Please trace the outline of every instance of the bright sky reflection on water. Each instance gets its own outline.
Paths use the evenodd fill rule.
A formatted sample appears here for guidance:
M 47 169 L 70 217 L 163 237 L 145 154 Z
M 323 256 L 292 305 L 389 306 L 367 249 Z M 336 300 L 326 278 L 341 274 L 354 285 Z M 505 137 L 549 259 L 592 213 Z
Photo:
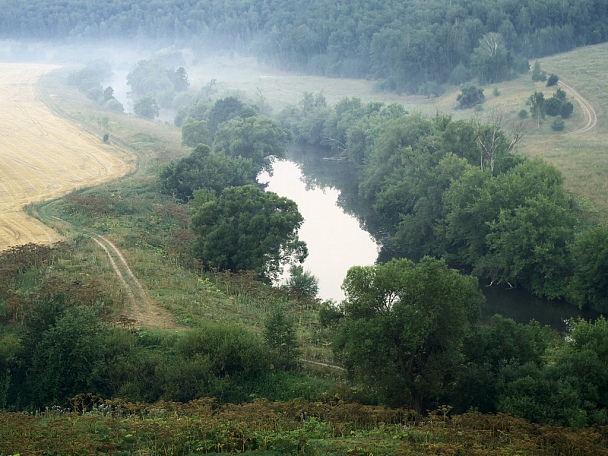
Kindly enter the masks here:
M 337 204 L 339 193 L 335 188 L 323 188 L 307 189 L 300 170 L 296 164 L 290 161 L 276 161 L 273 166 L 273 177 L 265 173 L 258 177 L 259 182 L 268 184 L 267 190 L 271 191 L 295 201 L 305 220 L 299 232 L 299 237 L 307 243 L 309 255 L 304 264 L 304 268 L 312 272 L 319 280 L 319 297 L 324 300 L 329 299 L 339 302 L 345 298 L 340 287 L 348 269 L 353 266 L 373 265 L 378 255 L 378 246 L 369 234 L 360 228 L 357 220 L 343 211 Z

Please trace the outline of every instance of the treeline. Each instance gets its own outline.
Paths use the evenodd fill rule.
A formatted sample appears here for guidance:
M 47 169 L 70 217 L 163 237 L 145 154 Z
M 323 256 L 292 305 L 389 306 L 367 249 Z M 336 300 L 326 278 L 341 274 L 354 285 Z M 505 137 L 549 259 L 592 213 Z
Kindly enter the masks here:
M 330 108 L 321 95 L 306 94 L 299 105 L 284 110 L 280 117 L 300 142 L 324 147 L 326 152 L 346 157 L 357 167 L 359 193 L 375 210 L 374 218 L 362 221 L 376 231 L 382 245 L 394 255 L 417 260 L 427 255 L 446 259 L 451 266 L 470 271 L 488 284 L 524 288 L 539 296 L 549 298 L 565 298 L 580 306 L 605 311 L 608 307 L 608 283 L 603 272 L 608 264 L 608 247 L 601 241 L 593 250 L 589 245 L 606 233 L 606 226 L 591 224 L 562 186 L 563 178 L 557 169 L 540 159 L 526 159 L 513 151 L 522 136 L 522 124 L 507 125 L 503 118 L 496 116 L 488 123 L 473 121 L 455 121 L 450 116 L 438 115 L 433 118 L 405 114 L 400 107 L 375 103 L 364 104 L 358 99 L 344 99 Z
M 116 39 L 149 39 L 189 46 L 203 57 L 208 49 L 232 49 L 255 56 L 286 69 L 331 76 L 368 77 L 379 80 L 381 89 L 413 92 L 418 91 L 433 93 L 436 89 L 433 84 L 449 82 L 459 84 L 473 77 L 489 82 L 496 82 L 528 69 L 526 59 L 569 50 L 579 46 L 604 42 L 608 37 L 608 12 L 602 0 L 530 0 L 515 2 L 509 0 L 479 1 L 434 1 L 416 2 L 298 0 L 287 4 L 278 0 L 231 2 L 189 0 L 178 2 L 137 2 L 114 0 L 98 3 L 36 1 L 25 5 L 15 2 L 4 5 L 0 17 L 1 38 L 54 40 L 73 39 L 99 40 Z

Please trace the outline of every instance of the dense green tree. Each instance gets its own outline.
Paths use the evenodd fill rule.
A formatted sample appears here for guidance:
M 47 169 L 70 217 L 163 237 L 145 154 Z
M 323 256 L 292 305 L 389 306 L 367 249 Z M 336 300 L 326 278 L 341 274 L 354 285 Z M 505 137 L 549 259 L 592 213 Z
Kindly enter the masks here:
M 188 75 L 186 71 L 183 67 L 179 67 L 172 75 L 172 80 L 175 92 L 185 92 L 191 84 L 188 79 Z
M 305 271 L 302 265 L 291 265 L 289 272 L 289 277 L 286 283 L 287 288 L 292 291 L 303 297 L 315 298 L 318 292 L 319 287 L 318 282 L 318 278 L 309 271 Z
M 189 117 L 183 122 L 181 129 L 182 131 L 182 144 L 193 148 L 200 144 L 209 144 L 210 140 L 209 131 L 207 127 L 207 122 L 203 120 L 199 121 Z
M 172 72 L 165 67 L 161 61 L 157 60 L 140 60 L 133 70 L 127 76 L 127 82 L 130 86 L 135 97 L 142 97 L 146 95 L 151 94 L 156 96 L 169 90 L 173 89 Z
M 134 110 L 135 114 L 141 117 L 152 119 L 158 117 L 160 113 L 160 109 L 153 95 L 147 95 L 143 97 L 138 99 L 134 103 Z
M 263 336 L 266 343 L 272 351 L 275 357 L 276 363 L 283 368 L 292 368 L 296 366 L 299 358 L 302 353 L 297 340 L 296 330 L 294 322 L 289 319 L 281 309 L 277 309 L 268 316 L 264 323 L 264 331 Z
M 350 372 L 355 378 L 377 391 L 382 401 L 390 405 L 412 407 L 419 416 L 426 412 L 432 400 L 448 392 L 462 361 L 462 344 L 470 327 L 479 317 L 479 307 L 483 299 L 474 278 L 462 275 L 446 266 L 445 262 L 427 257 L 417 264 L 405 259 L 391 261 L 383 265 L 350 268 L 342 285 L 347 299 L 341 304 L 344 315 L 338 326 L 335 348 Z
M 599 225 L 585 231 L 578 235 L 571 248 L 574 267 L 574 272 L 569 287 L 569 298 L 580 307 L 588 307 L 604 313 L 608 308 L 608 225 Z
M 108 100 L 103 104 L 104 108 L 114 112 L 123 113 L 124 111 L 124 105 L 116 99 L 112 98 Z
M 110 86 L 109 86 L 105 88 L 103 94 L 103 98 L 104 102 L 105 102 L 109 100 L 114 99 L 114 89 Z
M 483 413 L 493 413 L 497 411 L 498 401 L 504 385 L 504 375 L 523 366 L 531 364 L 539 368 L 544 366 L 546 354 L 555 341 L 550 328 L 541 326 L 533 321 L 525 325 L 517 323 L 513 320 L 495 314 L 488 323 L 475 325 L 464 341 L 463 348 L 465 360 L 459 374 L 450 402 L 458 410 L 463 412 L 472 407 Z
M 220 196 L 202 204 L 195 211 L 192 218 L 192 228 L 198 239 L 194 248 L 194 255 L 210 267 L 237 272 L 243 270 L 256 271 L 263 278 L 274 278 L 281 272 L 283 264 L 290 264 L 303 261 L 307 255 L 306 244 L 298 239 L 298 231 L 303 221 L 295 203 L 272 192 L 265 192 L 252 185 L 237 187 L 229 187 L 223 190 Z
M 584 427 L 590 425 L 606 425 L 608 421 L 608 395 L 604 386 L 608 380 L 608 322 L 601 316 L 595 323 L 581 320 L 571 322 L 567 341 L 556 347 L 550 357 L 544 369 L 528 366 L 527 371 L 522 369 L 509 375 L 505 375 L 503 381 L 505 385 L 499 399 L 498 410 L 537 422 L 563 426 Z
M 545 118 L 546 109 L 545 102 L 545 98 L 543 93 L 535 91 L 529 98 L 530 107 L 530 111 L 533 118 L 537 119 L 537 126 L 540 127 L 541 120 Z
M 33 404 L 38 407 L 48 405 L 60 404 L 77 393 L 95 391 L 103 362 L 103 350 L 101 344 L 101 334 L 102 328 L 99 320 L 92 309 L 81 307 L 75 307 L 67 310 L 63 316 L 52 326 L 44 332 L 34 350 L 31 367 L 28 372 L 28 386 Z
M 574 219 L 571 209 L 571 202 L 562 188 L 563 177 L 554 167 L 537 159 L 523 162 L 494 178 L 479 170 L 470 169 L 445 192 L 443 199 L 445 206 L 445 237 L 453 244 L 448 248 L 454 255 L 453 260 L 459 259 L 470 265 L 475 265 L 475 272 L 482 277 L 486 277 L 496 283 L 521 284 L 536 294 L 553 298 L 561 296 L 565 290 L 565 279 L 569 270 L 567 247 L 573 236 Z
M 550 87 L 558 84 L 559 78 L 556 74 L 552 73 L 547 79 L 547 84 L 546 82 L 547 87 Z
M 474 75 L 478 78 L 481 83 L 495 83 L 509 78 L 509 73 L 512 66 L 512 58 L 506 49 L 502 35 L 494 32 L 486 33 L 480 40 L 478 47 L 474 49 L 471 59 L 471 65 Z
M 247 118 L 256 114 L 254 109 L 246 106 L 242 101 L 235 97 L 231 96 L 216 101 L 214 105 L 210 109 L 207 115 L 208 126 L 211 137 L 214 137 L 216 131 L 221 124 L 237 117 Z
M 250 159 L 239 157 L 229 157 L 223 152 L 213 153 L 208 146 L 200 144 L 188 156 L 170 163 L 159 174 L 162 187 L 164 191 L 186 201 L 192 198 L 194 193 L 198 189 L 210 189 L 218 196 L 225 187 L 233 187 L 255 183 L 257 168 Z
M 532 81 L 536 82 L 542 80 L 543 71 L 542 73 L 540 63 L 537 59 L 537 61 L 535 61 L 532 73 L 531 72 Z
M 287 143 L 290 137 L 289 132 L 283 129 L 277 121 L 263 116 L 257 115 L 245 118 L 235 118 L 220 125 L 214 136 L 213 147 L 214 151 L 224 151 L 229 156 L 246 158 L 251 160 L 260 170 L 270 170 L 273 158 L 283 158 L 287 150 Z
M 560 115 L 561 111 L 561 107 L 563 102 L 559 99 L 554 97 L 552 97 L 545 100 L 545 109 L 546 115 L 554 117 Z
M 563 119 L 566 119 L 570 117 L 574 109 L 574 106 L 572 102 L 568 101 L 564 101 L 561 105 L 560 114 Z
M 483 103 L 485 99 L 484 90 L 473 85 L 467 85 L 461 89 L 461 93 L 457 97 L 458 105 L 460 109 L 465 109 L 470 108 L 476 105 Z

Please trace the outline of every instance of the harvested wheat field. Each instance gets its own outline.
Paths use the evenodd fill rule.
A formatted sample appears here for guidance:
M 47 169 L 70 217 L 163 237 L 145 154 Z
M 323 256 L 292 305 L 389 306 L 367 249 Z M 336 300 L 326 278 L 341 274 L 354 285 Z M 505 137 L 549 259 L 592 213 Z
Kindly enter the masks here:
M 92 186 L 127 174 L 134 166 L 133 158 L 55 115 L 36 95 L 36 82 L 41 75 L 56 68 L 52 65 L 0 63 L 0 251 L 14 245 L 30 243 L 49 243 L 59 240 L 58 234 L 38 221 L 28 216 L 22 209 L 27 204 L 62 196 L 78 188 Z

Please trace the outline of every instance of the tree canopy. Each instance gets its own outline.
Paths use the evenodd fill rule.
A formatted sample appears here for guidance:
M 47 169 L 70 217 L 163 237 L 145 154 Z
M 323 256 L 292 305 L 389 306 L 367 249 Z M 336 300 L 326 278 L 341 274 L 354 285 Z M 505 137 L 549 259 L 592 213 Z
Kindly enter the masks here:
M 344 316 L 339 322 L 335 344 L 337 351 L 352 375 L 379 393 L 383 402 L 396 406 L 410 406 L 420 415 L 426 411 L 431 400 L 444 393 L 456 373 L 462 359 L 461 347 L 470 325 L 478 321 L 481 303 L 485 300 L 478 289 L 477 280 L 448 268 L 444 261 L 424 257 L 418 265 L 407 259 L 395 260 L 376 266 L 354 267 L 349 270 L 342 286 L 346 297 L 341 307 Z
M 256 183 L 257 168 L 250 159 L 241 157 L 229 157 L 222 151 L 213 153 L 207 145 L 199 144 L 189 156 L 169 163 L 159 174 L 162 187 L 164 191 L 186 201 L 192 198 L 196 190 L 201 189 L 212 190 L 218 196 L 225 187 L 239 186 Z
M 253 185 L 225 188 L 219 196 L 197 205 L 197 194 L 193 200 L 197 206 L 192 218 L 192 227 L 198 239 L 194 248 L 196 257 L 209 267 L 236 272 L 244 270 L 255 271 L 265 279 L 275 278 L 282 270 L 283 264 L 302 263 L 308 253 L 305 243 L 298 239 L 298 231 L 303 221 L 295 202 L 271 192 L 265 192 Z

